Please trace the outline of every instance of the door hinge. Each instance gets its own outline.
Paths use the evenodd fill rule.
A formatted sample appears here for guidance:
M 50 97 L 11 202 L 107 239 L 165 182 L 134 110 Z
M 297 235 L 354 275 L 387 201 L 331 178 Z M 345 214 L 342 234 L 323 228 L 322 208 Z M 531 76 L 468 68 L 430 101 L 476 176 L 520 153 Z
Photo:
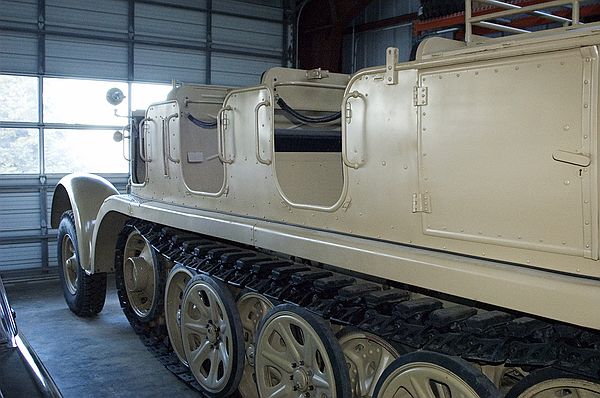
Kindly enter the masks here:
M 307 70 L 306 73 L 306 79 L 309 80 L 318 80 L 329 77 L 329 71 L 327 70 L 322 70 L 321 68 L 317 68 L 315 69 Z
M 349 124 L 352 118 L 352 108 L 350 102 L 348 101 L 347 103 L 346 101 L 345 114 L 346 123 Z
M 430 213 L 430 199 L 429 194 L 423 194 L 419 193 L 419 194 L 415 193 L 414 195 L 413 193 L 413 208 L 412 212 L 415 213 Z
M 428 88 L 426 87 L 422 87 L 416 86 L 415 88 L 414 86 L 413 97 L 413 102 L 414 106 L 423 106 L 427 105 L 428 101 Z

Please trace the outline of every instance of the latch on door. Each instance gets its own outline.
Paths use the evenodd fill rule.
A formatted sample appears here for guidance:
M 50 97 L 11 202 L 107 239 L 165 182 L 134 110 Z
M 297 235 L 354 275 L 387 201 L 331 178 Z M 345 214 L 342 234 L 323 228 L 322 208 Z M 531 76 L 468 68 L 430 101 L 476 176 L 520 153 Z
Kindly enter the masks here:
M 582 167 L 586 167 L 591 164 L 591 160 L 590 156 L 585 154 L 579 153 L 570 152 L 561 150 L 556 150 L 552 155 L 553 159 L 556 161 L 570 164 Z

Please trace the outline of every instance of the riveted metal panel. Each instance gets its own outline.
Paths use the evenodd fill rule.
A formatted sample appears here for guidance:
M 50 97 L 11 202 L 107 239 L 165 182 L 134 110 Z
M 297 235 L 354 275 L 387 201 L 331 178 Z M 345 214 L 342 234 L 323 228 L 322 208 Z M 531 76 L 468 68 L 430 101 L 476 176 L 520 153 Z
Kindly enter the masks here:
M 118 79 L 127 79 L 127 45 L 108 41 L 75 39 L 52 36 L 48 36 L 46 42 L 46 70 L 48 74 L 61 76 Z
M 135 9 L 135 29 L 136 37 L 142 39 L 150 39 L 162 41 L 167 40 L 174 40 L 179 43 L 184 42 L 191 42 L 198 45 L 206 40 L 206 12 L 188 9 L 180 9 L 153 4 L 137 3 Z
M 87 31 L 94 30 L 127 34 L 127 14 L 128 6 L 126 1 L 118 0 L 104 0 L 100 2 L 72 0 L 46 0 L 46 24 L 47 28 L 64 30 L 73 29 L 77 31 L 83 30 Z
M 205 68 L 205 56 L 204 52 L 173 48 L 167 49 L 163 47 L 153 46 L 136 46 L 134 54 L 135 58 L 135 65 L 134 72 L 137 80 L 146 81 L 169 82 L 173 79 L 188 83 L 203 83 L 205 79 L 204 66 Z
M 579 49 L 527 57 L 517 57 L 494 62 L 431 71 L 421 75 L 421 85 L 428 87 L 428 105 L 419 108 L 421 149 L 421 191 L 431 196 L 431 212 L 423 216 L 423 232 L 429 235 L 587 257 L 591 257 L 591 240 L 584 231 L 596 223 L 591 217 L 590 172 L 588 168 L 557 161 L 551 155 L 558 150 L 594 156 L 595 150 L 584 143 L 590 140 L 591 131 L 585 115 L 591 104 L 591 93 L 584 91 L 584 81 L 592 79 L 585 76 L 584 67 L 592 62 L 591 56 L 582 56 Z
M 0 71 L 4 72 L 23 73 L 33 73 L 37 72 L 37 40 L 34 34 L 16 33 L 0 32 L 1 37 L 0 42 Z

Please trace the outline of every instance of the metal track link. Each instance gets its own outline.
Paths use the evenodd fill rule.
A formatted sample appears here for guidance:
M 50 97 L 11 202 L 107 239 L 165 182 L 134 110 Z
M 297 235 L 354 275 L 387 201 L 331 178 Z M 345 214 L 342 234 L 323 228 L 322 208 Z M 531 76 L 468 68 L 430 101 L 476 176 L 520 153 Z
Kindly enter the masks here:
M 379 336 L 409 351 L 423 349 L 462 358 L 480 365 L 516 367 L 529 371 L 545 367 L 553 367 L 600 381 L 600 332 L 497 310 L 491 310 L 444 303 L 435 297 L 425 297 L 406 290 L 392 288 L 322 268 L 263 253 L 253 248 L 239 246 L 137 220 L 131 223 L 164 258 L 175 264 L 182 264 L 198 272 L 209 274 L 236 289 L 246 288 L 264 295 L 277 302 L 287 302 L 302 306 L 335 324 L 342 326 L 350 325 Z M 170 347 L 164 328 L 159 331 L 133 325 L 143 342 L 168 369 L 193 388 L 200 389 L 188 369 L 181 365 Z

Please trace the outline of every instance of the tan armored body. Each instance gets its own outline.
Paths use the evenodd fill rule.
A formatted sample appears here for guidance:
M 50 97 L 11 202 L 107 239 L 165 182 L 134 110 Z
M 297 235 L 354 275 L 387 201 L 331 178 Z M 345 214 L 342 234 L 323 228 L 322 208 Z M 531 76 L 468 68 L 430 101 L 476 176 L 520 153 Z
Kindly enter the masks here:
M 183 379 L 195 379 L 205 395 L 219 397 L 238 391 L 245 397 L 513 397 L 600 396 L 600 316 L 595 308 L 600 299 L 598 232 L 598 25 L 586 25 L 496 39 L 475 38 L 468 32 L 482 18 L 467 16 L 468 43 L 432 38 L 421 43 L 415 62 L 397 63 L 397 49 L 388 49 L 386 65 L 348 76 L 319 70 L 309 71 L 275 68 L 265 72 L 260 86 L 239 89 L 185 85 L 174 90 L 165 102 L 153 104 L 131 135 L 132 178 L 130 192 L 119 195 L 107 182 L 90 175 L 69 175 L 58 184 L 53 203 L 52 222 L 58 230 L 66 298 L 72 310 L 83 316 L 101 311 L 106 272 L 115 272 L 123 312 L 156 351 L 172 350 L 173 367 Z M 159 346 L 168 334 L 169 346 Z

